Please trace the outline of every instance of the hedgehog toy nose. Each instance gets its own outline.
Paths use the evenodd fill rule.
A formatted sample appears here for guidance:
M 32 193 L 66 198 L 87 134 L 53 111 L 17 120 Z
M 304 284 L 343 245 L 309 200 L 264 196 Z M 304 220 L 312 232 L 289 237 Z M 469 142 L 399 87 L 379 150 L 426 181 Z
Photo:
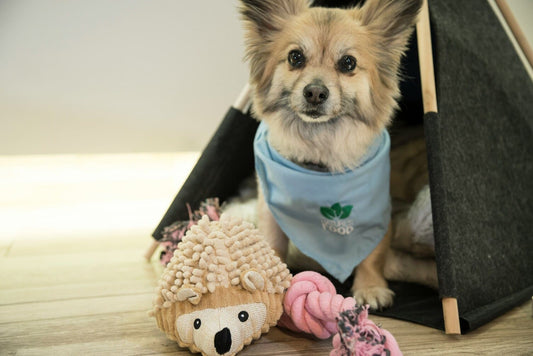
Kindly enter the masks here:
M 231 333 L 230 331 L 227 327 L 216 333 L 214 340 L 214 342 L 215 348 L 218 354 L 222 355 L 226 353 L 230 350 L 232 344 Z

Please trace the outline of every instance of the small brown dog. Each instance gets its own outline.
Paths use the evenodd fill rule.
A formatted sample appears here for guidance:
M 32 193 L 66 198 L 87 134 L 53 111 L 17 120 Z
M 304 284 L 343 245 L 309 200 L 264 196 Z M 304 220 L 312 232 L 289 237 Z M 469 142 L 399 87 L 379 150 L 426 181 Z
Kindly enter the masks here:
M 241 9 L 246 31 L 246 56 L 250 63 L 254 114 L 264 125 L 262 138 L 256 135 L 256 151 L 261 146 L 268 158 L 256 160 L 260 185 L 258 220 L 262 231 L 271 245 L 282 257 L 286 257 L 288 242 L 286 235 L 304 254 L 313 258 L 340 280 L 346 277 L 346 271 L 335 274 L 337 266 L 353 268 L 344 258 L 357 249 L 359 243 L 364 251 L 355 251 L 353 260 L 357 267 L 352 290 L 357 301 L 378 308 L 391 305 L 394 293 L 390 290 L 384 277 L 384 267 L 390 240 L 389 172 L 386 167 L 363 179 L 362 185 L 355 190 L 368 191 L 367 205 L 354 201 L 322 201 L 314 213 L 321 214 L 316 226 L 306 230 L 307 217 L 300 218 L 302 211 L 309 209 L 301 204 L 301 199 L 291 195 L 307 182 L 332 177 L 340 178 L 372 165 L 374 158 L 383 155 L 388 159 L 386 130 L 396 109 L 399 96 L 399 66 L 423 0 L 367 0 L 363 6 L 350 9 L 311 8 L 308 0 L 242 0 Z M 334 187 L 330 184 L 304 190 L 305 195 L 318 198 Z M 364 215 L 378 205 L 379 220 Z M 295 170 L 296 177 L 286 177 L 277 168 Z M 351 188 L 335 187 L 343 197 L 351 195 Z M 264 160 L 274 159 L 275 168 L 263 167 Z M 310 235 L 323 234 L 323 241 L 312 242 Z M 301 233 L 291 230 L 294 225 L 305 226 Z M 377 232 L 381 235 L 373 243 L 369 236 Z M 288 212 L 289 206 L 298 207 L 298 213 Z M 374 198 L 372 189 L 386 197 Z M 387 187 L 372 182 L 384 179 Z M 319 251 L 315 254 L 310 252 L 312 247 Z M 289 181 L 293 186 L 283 186 Z

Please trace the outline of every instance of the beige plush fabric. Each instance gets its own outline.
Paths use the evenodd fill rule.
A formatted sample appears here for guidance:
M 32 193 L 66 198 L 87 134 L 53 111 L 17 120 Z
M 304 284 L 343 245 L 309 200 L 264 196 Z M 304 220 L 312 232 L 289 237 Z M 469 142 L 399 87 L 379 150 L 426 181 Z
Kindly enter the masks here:
M 275 325 L 283 312 L 282 302 L 285 290 L 290 286 L 291 275 L 285 264 L 281 262 L 253 224 L 222 214 L 220 221 L 210 222 L 206 216 L 188 232 L 176 250 L 172 259 L 161 276 L 153 304 L 152 315 L 156 318 L 158 326 L 170 339 L 175 340 L 183 347 L 189 347 L 191 351 L 208 355 L 212 354 L 209 350 L 205 350 L 198 344 L 213 336 L 207 331 L 198 336 L 204 329 L 186 326 L 177 324 L 178 318 L 183 315 L 193 314 L 206 309 L 213 309 L 213 313 L 224 314 L 224 309 L 231 310 L 236 308 L 227 308 L 242 305 L 264 305 L 266 312 L 263 324 L 252 328 L 252 322 L 257 323 L 253 314 L 248 321 L 246 332 L 231 330 L 232 341 L 241 345 L 232 345 L 232 349 L 235 353 Z M 196 333 L 193 340 L 188 338 L 192 332 Z M 254 329 L 250 336 L 248 329 Z M 211 346 L 213 341 L 205 342 Z

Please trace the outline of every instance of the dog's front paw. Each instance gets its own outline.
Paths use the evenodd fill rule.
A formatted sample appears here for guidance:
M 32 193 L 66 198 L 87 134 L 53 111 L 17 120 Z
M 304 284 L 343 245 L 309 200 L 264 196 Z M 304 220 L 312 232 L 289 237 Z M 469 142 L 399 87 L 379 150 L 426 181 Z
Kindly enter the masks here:
M 391 306 L 393 304 L 393 300 L 395 293 L 387 287 L 374 286 L 360 289 L 354 291 L 354 298 L 358 305 L 364 305 L 368 304 L 372 309 L 380 309 Z

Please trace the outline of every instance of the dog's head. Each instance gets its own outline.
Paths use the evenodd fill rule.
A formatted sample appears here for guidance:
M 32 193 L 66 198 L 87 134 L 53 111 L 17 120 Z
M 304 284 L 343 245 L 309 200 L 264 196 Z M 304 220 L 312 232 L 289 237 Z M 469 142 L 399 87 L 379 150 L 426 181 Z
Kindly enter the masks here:
M 359 140 L 361 144 L 360 150 L 371 142 L 388 124 L 397 105 L 396 101 L 399 96 L 398 80 L 399 64 L 423 0 L 367 0 L 363 6 L 350 9 L 311 8 L 308 0 L 242 0 L 241 13 L 245 22 L 246 38 L 246 56 L 250 63 L 251 75 L 250 79 L 254 89 L 254 109 L 257 117 L 268 122 L 272 132 L 274 146 L 285 156 L 296 161 L 308 160 L 329 165 L 332 170 L 341 170 L 357 163 L 356 155 L 343 157 L 343 151 L 354 151 L 338 140 Z M 323 150 L 331 150 L 329 157 Z M 332 159 L 340 161 L 331 163 Z

